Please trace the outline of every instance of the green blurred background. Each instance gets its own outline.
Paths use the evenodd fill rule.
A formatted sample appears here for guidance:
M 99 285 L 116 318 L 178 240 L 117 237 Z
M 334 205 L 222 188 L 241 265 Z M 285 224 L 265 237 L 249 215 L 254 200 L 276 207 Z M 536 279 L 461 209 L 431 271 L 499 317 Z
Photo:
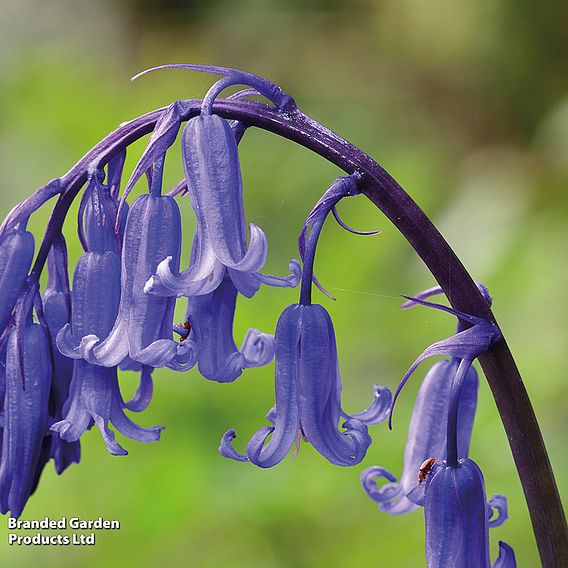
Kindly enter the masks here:
M 438 225 L 474 277 L 486 283 L 494 298 L 494 310 L 518 363 L 537 412 L 564 500 L 568 492 L 566 433 L 568 315 L 566 245 L 568 241 L 568 96 L 566 34 L 567 4 L 559 1 L 493 0 L 421 1 L 225 0 L 89 0 L 3 0 L 0 21 L 0 163 L 2 168 L 1 215 L 44 182 L 66 172 L 91 146 L 121 122 L 176 99 L 203 96 L 213 77 L 181 71 L 162 71 L 130 84 L 129 77 L 144 68 L 168 62 L 195 62 L 237 67 L 266 76 L 294 96 L 301 108 L 372 155 L 401 183 Z M 49 464 L 24 518 L 73 516 L 121 520 L 121 531 L 98 532 L 96 547 L 8 547 L 5 521 L 0 522 L 0 556 L 4 565 L 39 567 L 192 566 L 203 568 L 277 568 L 399 566 L 425 566 L 422 511 L 399 517 L 386 516 L 362 493 L 358 478 L 362 467 L 379 464 L 400 475 L 408 420 L 424 365 L 401 398 L 394 433 L 382 425 L 373 428 L 374 443 L 364 463 L 354 468 L 333 467 L 306 445 L 270 471 L 225 460 L 216 452 L 221 433 L 233 426 L 238 430 L 237 447 L 241 450 L 274 402 L 273 367 L 249 370 L 234 385 L 205 382 L 197 373 L 155 372 L 155 400 L 138 422 L 166 425 L 161 442 L 147 447 L 122 438 L 131 455 L 123 459 L 108 455 L 96 430 L 84 435 L 82 462 L 58 478 Z M 430 343 L 451 334 L 455 320 L 423 308 L 401 313 L 399 293 L 413 293 L 434 283 L 408 245 L 370 203 L 361 198 L 340 204 L 344 220 L 360 229 L 381 228 L 380 236 L 365 238 L 347 234 L 331 223 L 325 228 L 317 258 L 317 274 L 337 298 L 335 303 L 316 292 L 316 299 L 328 308 L 335 322 L 344 386 L 344 408 L 357 411 L 369 404 L 373 382 L 394 386 L 415 357 Z M 284 274 L 305 215 L 339 171 L 308 152 L 264 132 L 249 130 L 241 146 L 248 218 L 266 230 L 271 244 L 267 271 Z M 528 514 L 506 439 L 486 383 L 482 382 L 471 454 L 484 471 L 488 493 L 504 493 L 509 497 L 510 521 L 490 534 L 494 557 L 499 538 L 514 546 L 520 566 L 539 565 Z M 263 289 L 253 300 L 239 299 L 235 335 L 238 343 L 249 325 L 271 332 L 282 309 L 297 299 L 297 292 Z M 169 157 L 166 181 L 173 186 L 183 174 L 178 147 Z M 71 218 L 66 229 L 73 259 L 80 254 Z M 188 247 L 193 221 L 189 203 L 183 202 Z M 48 212 L 34 216 L 32 226 L 40 237 Z M 125 394 L 134 390 L 137 378 L 124 374 Z M 129 168 L 145 144 L 143 140 L 130 151 Z

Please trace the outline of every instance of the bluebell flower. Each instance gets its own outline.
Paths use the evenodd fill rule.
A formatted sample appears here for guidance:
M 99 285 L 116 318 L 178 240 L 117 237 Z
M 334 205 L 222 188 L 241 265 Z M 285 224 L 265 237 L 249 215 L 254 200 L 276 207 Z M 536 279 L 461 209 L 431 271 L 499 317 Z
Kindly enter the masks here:
M 176 298 L 165 298 L 144 293 L 144 284 L 163 258 L 170 256 L 179 262 L 181 239 L 181 222 L 179 209 L 173 198 L 160 195 L 161 191 L 163 160 L 155 164 L 151 193 L 138 197 L 129 210 L 124 235 L 121 267 L 113 269 L 121 278 L 120 304 L 112 329 L 98 333 L 81 331 L 78 335 L 70 332 L 69 325 L 58 335 L 58 346 L 66 356 L 81 358 L 90 363 L 110 367 L 118 365 L 128 357 L 144 365 L 155 367 L 168 366 L 176 370 L 187 370 L 196 363 L 195 346 L 191 340 L 176 342 L 172 339 L 173 319 Z M 109 236 L 99 235 L 99 239 L 108 240 Z
M 261 467 L 272 467 L 282 460 L 300 435 L 331 463 L 343 466 L 355 465 L 363 459 L 371 442 L 367 426 L 384 420 L 388 414 L 391 401 L 390 391 L 384 387 L 375 386 L 375 397 L 370 407 L 364 412 L 351 416 L 343 411 L 341 405 L 341 381 L 333 323 L 327 312 L 321 305 L 301 305 L 293 304 L 285 309 L 278 322 L 275 337 L 276 379 L 276 410 L 268 415 L 272 425 L 261 428 L 251 439 L 247 445 L 246 456 L 238 453 L 230 446 L 236 431 L 230 430 L 224 434 L 219 450 L 223 456 L 240 461 L 250 461 Z M 339 423 L 343 418 L 345 431 L 339 430 Z
M 308 217 L 306 224 L 315 224 L 308 238 L 305 238 L 306 231 L 301 231 L 306 244 L 300 248 L 304 263 L 300 303 L 287 306 L 277 324 L 274 342 L 276 364 L 275 375 L 276 406 L 267 416 L 272 425 L 261 428 L 249 441 L 245 455 L 239 453 L 231 446 L 236 432 L 230 429 L 223 436 L 219 450 L 223 456 L 240 461 L 250 461 L 259 467 L 273 467 L 285 457 L 300 435 L 331 463 L 343 466 L 355 465 L 363 459 L 371 442 L 367 426 L 383 421 L 387 416 L 391 401 L 391 392 L 386 388 L 375 385 L 375 399 L 367 410 L 355 415 L 346 414 L 341 407 L 341 381 L 335 336 L 332 321 L 324 307 L 311 304 L 311 289 L 315 251 L 321 227 L 327 215 L 342 197 L 355 194 L 358 176 L 350 176 L 335 181 Z M 339 427 L 341 418 L 345 420 L 343 432 Z
M 0 336 L 5 329 L 8 323 L 17 299 L 23 289 L 25 280 L 31 267 L 34 251 L 34 238 L 31 232 L 26 230 L 27 218 L 14 228 L 5 232 L 0 241 Z
M 377 466 L 368 467 L 361 474 L 361 481 L 363 488 L 369 497 L 379 504 L 380 510 L 391 514 L 401 514 L 409 512 L 423 505 L 423 484 L 419 483 L 419 472 L 423 463 L 430 458 L 441 459 L 446 455 L 446 422 L 439 418 L 447 416 L 448 412 L 451 388 L 459 363 L 456 359 L 437 361 L 426 375 L 418 392 L 409 427 L 407 441 L 404 453 L 404 463 L 403 472 L 398 483 L 395 477 L 387 469 Z M 474 367 L 471 367 L 467 374 L 460 402 L 460 416 L 458 424 L 459 448 L 459 456 L 467 458 L 477 401 L 478 377 Z M 376 479 L 384 478 L 390 481 L 381 488 L 377 488 Z
M 361 483 L 368 496 L 379 504 L 381 511 L 393 514 L 403 514 L 423 505 L 424 495 L 424 487 L 419 481 L 419 472 L 422 464 L 432 458 L 440 460 L 446 455 L 446 423 L 439 418 L 448 415 L 451 388 L 461 360 L 458 356 L 453 356 L 449 359 L 436 362 L 426 375 L 418 392 L 409 428 L 404 457 L 404 465 L 400 483 L 387 469 L 377 466 L 369 467 L 361 473 Z M 459 405 L 458 436 L 458 449 L 460 458 L 467 458 L 477 402 L 478 378 L 475 367 L 471 366 L 467 371 Z M 418 294 L 403 304 L 404 309 L 418 304 L 430 296 L 441 293 L 440 287 L 434 287 Z M 376 479 L 384 478 L 391 482 L 379 489 L 376 484 Z M 491 299 L 485 286 L 478 284 L 480 290 L 490 304 Z M 454 338 L 447 340 L 447 348 L 451 351 Z M 458 323 L 457 335 L 464 330 L 462 324 Z M 407 379 L 412 370 L 404 376 Z
M 54 242 L 48 257 L 48 283 L 42 299 L 44 316 L 49 331 L 53 368 L 49 409 L 51 418 L 56 421 L 63 419 L 64 406 L 69 396 L 69 389 L 73 373 L 73 360 L 60 353 L 56 346 L 56 338 L 60 329 L 71 321 L 71 297 L 67 269 L 67 252 L 64 238 L 61 234 Z M 60 438 L 58 434 L 53 432 L 50 441 L 50 447 L 47 458 L 54 457 L 56 472 L 60 474 L 73 463 L 78 463 L 80 459 L 80 446 L 79 441 L 68 442 Z
M 464 568 L 490 568 L 489 530 L 484 481 L 481 471 L 475 462 L 467 458 L 463 458 L 455 465 L 448 465 L 445 460 L 435 463 L 425 482 L 425 500 L 424 507 L 426 531 L 426 556 L 429 568 L 457 567 Z M 499 542 L 500 553 L 492 568 L 516 568 L 516 562 L 512 548 L 505 543 Z
M 424 510 L 426 526 L 426 555 L 429 568 L 438 568 L 459 566 L 466 568 L 490 568 L 489 549 L 489 526 L 499 526 L 507 517 L 506 499 L 502 495 L 493 496 L 487 504 L 483 476 L 479 468 L 471 459 L 464 457 L 464 441 L 468 445 L 468 440 L 464 440 L 464 412 L 472 414 L 471 396 L 468 392 L 473 360 L 486 351 L 501 335 L 496 325 L 489 321 L 456 311 L 448 307 L 428 302 L 422 299 L 437 292 L 432 290 L 423 293 L 418 297 L 408 298 L 411 304 L 417 303 L 454 314 L 460 321 L 458 331 L 454 336 L 431 345 L 417 359 L 404 376 L 395 395 L 395 400 L 408 379 L 423 359 L 435 355 L 449 355 L 453 358 L 445 365 L 453 371 L 445 377 L 450 384 L 449 391 L 434 394 L 443 394 L 447 401 L 447 412 L 444 408 L 430 420 L 438 420 L 439 428 L 446 429 L 444 456 L 434 455 L 419 469 L 418 476 L 423 485 Z M 499 568 L 516 566 L 512 548 L 502 543 L 499 557 L 493 567 Z M 433 412 L 439 400 L 434 396 L 428 399 Z M 417 449 L 421 451 L 433 450 L 420 444 Z M 382 487 L 382 492 L 386 494 L 393 488 Z M 492 509 L 497 510 L 497 518 L 492 518 Z M 420 443 L 421 439 L 413 439 L 411 443 Z M 482 289 L 486 299 L 490 302 L 488 294 Z M 465 330 L 465 322 L 471 326 Z M 469 439 L 469 429 L 466 434 Z
M 174 264 L 174 257 L 165 257 L 146 284 L 145 291 L 152 294 L 168 296 L 175 295 L 192 296 L 210 293 L 221 283 L 227 270 L 239 292 L 247 297 L 251 297 L 263 283 L 274 286 L 295 286 L 299 282 L 300 272 L 299 264 L 294 261 L 290 264 L 291 274 L 287 277 L 276 277 L 264 275 L 258 271 L 265 265 L 268 248 L 266 236 L 260 227 L 250 223 L 250 241 L 247 246 L 247 233 L 243 199 L 243 189 L 236 137 L 240 133 L 234 131 L 228 123 L 218 115 L 203 114 L 189 120 L 183 130 L 182 147 L 188 190 L 197 221 L 190 266 L 180 274 Z
M 199 372 L 207 379 L 222 382 L 229 382 L 235 380 L 245 368 L 268 364 L 274 356 L 273 336 L 260 332 L 255 329 L 249 329 L 240 351 L 235 344 L 232 332 L 237 290 L 227 272 L 219 286 L 211 293 L 188 298 L 185 327 L 179 330 L 180 335 L 193 341 L 197 347 Z
M 98 238 L 97 234 L 100 230 L 97 224 L 100 217 L 95 206 L 104 208 L 110 217 L 116 218 L 120 209 L 120 221 L 113 235 L 105 233 L 104 237 L 110 242 L 106 245 L 109 250 L 114 249 L 120 256 L 122 249 L 122 244 L 128 211 L 128 205 L 125 201 L 121 207 L 117 196 L 120 189 L 120 180 L 125 158 L 125 152 L 118 155 L 110 161 L 107 167 L 108 172 L 105 185 L 102 182 L 105 176 L 103 170 L 95 169 L 91 174 L 89 185 L 83 194 L 79 207 L 78 222 L 78 236 L 85 252 L 89 247 L 88 243 Z M 99 203 L 92 200 L 92 189 L 96 185 L 100 194 L 104 196 L 104 200 Z
M 32 306 L 37 293 L 37 285 L 30 284 L 23 293 L 16 307 L 15 325 L 9 334 L 6 345 L 4 419 L 2 454 L 0 462 L 0 509 L 3 514 L 9 511 L 12 517 L 20 516 L 30 495 L 34 489 L 45 460 L 39 461 L 48 427 L 48 406 L 52 371 L 48 335 L 43 326 L 32 322 Z
M 103 188 L 94 185 L 91 196 L 98 220 L 87 242 L 88 251 L 82 255 L 75 269 L 72 296 L 72 322 L 62 329 L 57 339 L 61 351 L 75 358 L 69 398 L 64 408 L 64 417 L 50 428 L 64 440 L 71 442 L 76 441 L 94 422 L 98 427 L 110 453 L 123 456 L 128 452 L 117 443 L 109 426 L 109 422 L 125 436 L 141 442 L 150 442 L 159 440 L 161 427 L 143 428 L 131 421 L 123 411 L 128 407 L 121 395 L 118 383 L 117 366 L 101 366 L 77 356 L 76 352 L 67 348 L 74 338 L 83 338 L 79 346 L 90 338 L 108 337 L 114 326 L 122 302 L 121 293 L 121 268 L 113 237 L 115 218 L 102 204 L 108 196 Z M 151 382 L 148 390 L 148 381 L 143 372 L 142 393 L 133 403 L 135 411 L 145 407 L 151 394 Z M 123 256 L 129 250 L 125 242 Z M 135 204 L 130 211 L 136 212 Z

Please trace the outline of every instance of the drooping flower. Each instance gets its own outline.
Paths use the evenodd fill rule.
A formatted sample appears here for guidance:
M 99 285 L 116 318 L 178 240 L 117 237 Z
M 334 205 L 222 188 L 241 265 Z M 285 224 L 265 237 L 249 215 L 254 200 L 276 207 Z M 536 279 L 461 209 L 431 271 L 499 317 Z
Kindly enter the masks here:
M 354 416 L 345 413 L 341 407 L 341 382 L 335 337 L 332 322 L 326 310 L 321 305 L 291 305 L 285 309 L 278 322 L 275 337 L 276 377 L 276 401 L 275 412 L 270 415 L 272 425 L 260 429 L 251 439 L 247 446 L 246 456 L 237 453 L 230 444 L 235 437 L 235 430 L 229 430 L 223 437 L 220 448 L 221 455 L 241 461 L 250 461 L 261 467 L 272 467 L 284 458 L 300 434 L 321 454 L 333 464 L 344 466 L 355 465 L 363 459 L 371 442 L 366 425 L 378 423 L 387 417 L 391 401 L 390 391 L 384 387 L 375 386 L 375 399 L 366 411 Z M 345 432 L 339 429 L 340 419 L 345 419 Z
M 67 251 L 64 238 L 61 234 L 54 242 L 48 258 L 48 283 L 42 299 L 44 316 L 50 334 L 53 368 L 49 410 L 52 418 L 57 421 L 63 418 L 64 406 L 68 399 L 74 364 L 73 360 L 60 353 L 56 346 L 56 338 L 59 330 L 71 320 L 71 298 L 69 286 L 67 267 Z M 56 472 L 60 474 L 73 463 L 78 463 L 80 459 L 80 446 L 79 441 L 68 442 L 60 438 L 54 431 L 51 436 L 50 449 L 47 457 L 54 457 Z
M 99 191 L 104 197 L 104 201 L 96 206 L 102 206 L 111 218 L 116 218 L 120 209 L 120 221 L 113 235 L 109 234 L 104 237 L 115 242 L 113 247 L 120 256 L 122 249 L 122 244 L 128 211 L 128 205 L 125 201 L 120 208 L 118 194 L 120 190 L 120 181 L 126 153 L 122 152 L 109 161 L 107 168 L 106 184 L 102 183 L 105 176 L 104 171 L 96 169 L 91 173 L 90 186 L 97 186 Z M 78 236 L 85 252 L 89 248 L 87 243 L 97 239 L 99 213 L 94 207 L 95 203 L 92 198 L 92 191 L 87 188 L 84 193 L 79 206 L 78 223 Z M 110 242 L 106 247 L 111 247 Z
M 4 419 L 2 454 L 0 462 L 0 509 L 3 514 L 10 510 L 11 516 L 16 518 L 20 516 L 30 495 L 33 491 L 46 460 L 39 461 L 48 427 L 48 404 L 52 372 L 47 332 L 41 325 L 32 322 L 32 306 L 37 293 L 37 284 L 30 284 L 20 298 L 16 307 L 15 325 L 9 334 L 6 345 Z
M 161 191 L 163 160 L 154 165 L 151 192 L 137 198 L 128 213 L 123 243 L 121 269 L 113 268 L 115 274 L 119 273 L 121 277 L 120 303 L 114 324 L 110 330 L 98 333 L 81 331 L 78 335 L 70 332 L 69 325 L 58 335 L 58 346 L 63 353 L 70 357 L 81 358 L 90 363 L 110 367 L 118 365 L 128 357 L 144 365 L 155 367 L 167 366 L 177 370 L 187 370 L 196 363 L 195 346 L 192 341 L 176 342 L 172 339 L 173 317 L 175 298 L 165 298 L 144 293 L 144 283 L 155 270 L 158 263 L 167 256 L 172 256 L 179 262 L 181 239 L 181 223 L 179 209 L 173 198 L 160 195 Z M 109 236 L 99 235 L 99 239 L 108 240 Z
M 452 568 L 457 566 L 465 568 L 490 568 L 489 543 L 489 523 L 487 514 L 485 489 L 483 475 L 476 463 L 467 458 L 461 458 L 457 465 L 448 465 L 446 461 L 437 462 L 433 467 L 425 482 L 425 500 L 424 507 L 426 531 L 426 556 L 429 568 Z M 501 541 L 499 555 L 492 568 L 516 568 L 515 556 L 511 547 Z
M 93 207 L 97 213 L 98 219 L 87 241 L 88 251 L 82 255 L 75 270 L 72 295 L 72 321 L 58 334 L 58 347 L 66 347 L 70 338 L 107 337 L 113 328 L 121 304 L 121 269 L 113 238 L 115 216 L 102 206 L 106 190 L 96 185 L 92 188 Z M 118 383 L 117 366 L 101 366 L 80 358 L 75 358 L 69 398 L 64 408 L 62 419 L 50 428 L 64 440 L 74 443 L 94 421 L 97 425 L 110 453 L 124 456 L 127 452 L 114 440 L 114 434 L 108 427 L 109 422 L 127 437 L 142 442 L 150 442 L 159 440 L 161 427 L 143 428 L 131 421 L 124 412 L 127 405 L 123 400 Z M 147 404 L 148 396 L 144 393 L 133 404 L 142 408 Z M 143 377 L 144 391 L 148 392 L 148 380 Z M 129 249 L 125 243 L 123 254 Z M 76 354 L 71 350 L 70 355 Z
M 274 355 L 273 336 L 261 332 L 255 329 L 249 329 L 240 350 L 236 347 L 233 337 L 233 323 L 237 290 L 227 272 L 222 282 L 214 291 L 208 294 L 189 297 L 186 315 L 186 329 L 181 329 L 180 333 L 194 342 L 197 347 L 199 372 L 207 379 L 222 382 L 229 382 L 235 380 L 245 368 L 265 365 L 271 361 Z
M 426 556 L 429 568 L 441 568 L 458 566 L 466 568 L 490 568 L 489 545 L 489 527 L 501 524 L 507 518 L 506 501 L 503 496 L 494 496 L 487 505 L 483 476 L 478 466 L 471 459 L 459 456 L 459 441 L 458 429 L 460 405 L 472 360 L 486 350 L 492 342 L 500 337 L 497 327 L 479 318 L 474 318 L 442 306 L 446 310 L 474 326 L 466 330 L 458 332 L 455 337 L 471 332 L 466 339 L 439 341 L 437 349 L 449 349 L 452 356 L 460 359 L 453 381 L 449 398 L 448 413 L 439 417 L 440 422 L 447 427 L 445 460 L 432 460 L 428 471 L 423 472 L 424 484 L 424 509 L 426 529 Z M 516 564 L 512 549 L 501 543 L 499 556 L 493 568 L 514 568 Z M 498 511 L 498 519 L 492 519 L 491 507 Z M 417 300 L 433 307 L 439 307 L 422 300 Z
M 341 381 L 334 329 L 330 316 L 322 306 L 311 304 L 311 289 L 314 256 L 320 230 L 327 214 L 340 199 L 324 199 L 331 193 L 340 192 L 342 197 L 353 194 L 357 180 L 356 175 L 335 182 L 316 206 L 318 214 L 307 219 L 318 226 L 311 232 L 302 255 L 305 259 L 300 304 L 288 305 L 279 319 L 274 340 L 276 364 L 275 375 L 276 406 L 267 416 L 272 425 L 260 429 L 249 441 L 245 455 L 238 453 L 231 445 L 236 431 L 230 430 L 224 434 L 219 450 L 223 456 L 240 461 L 249 461 L 261 467 L 272 467 L 284 458 L 300 434 L 331 463 L 343 466 L 355 465 L 363 459 L 371 442 L 367 426 L 385 420 L 390 407 L 391 395 L 387 388 L 375 385 L 375 399 L 367 410 L 356 415 L 348 415 L 341 408 Z M 338 428 L 343 417 L 345 432 Z
M 197 221 L 197 226 L 192 249 L 192 258 L 188 269 L 179 274 L 173 257 L 164 258 L 144 288 L 147 293 L 166 296 L 176 295 L 191 296 L 209 294 L 220 285 L 227 269 L 239 293 L 251 298 L 263 283 L 273 286 L 296 286 L 300 276 L 299 264 L 295 261 L 290 262 L 291 275 L 284 277 L 265 276 L 259 272 L 266 260 L 268 245 L 264 232 L 256 224 L 250 223 L 250 240 L 247 246 L 247 233 L 243 199 L 243 187 L 237 145 L 244 131 L 241 123 L 236 123 L 231 127 L 223 118 L 203 109 L 201 115 L 190 119 L 184 128 L 182 138 L 182 147 L 188 191 Z
M 369 497 L 378 503 L 381 510 L 393 514 L 403 514 L 423 505 L 424 495 L 424 487 L 419 481 L 419 472 L 422 464 L 430 459 L 442 460 L 446 453 L 446 422 L 440 418 L 448 415 L 450 395 L 454 378 L 458 370 L 461 359 L 452 353 L 452 343 L 455 339 L 451 338 L 447 340 L 448 354 L 452 355 L 450 359 L 436 362 L 426 375 L 418 392 L 409 428 L 407 442 L 404 455 L 404 466 L 400 482 L 387 470 L 378 466 L 369 467 L 361 473 L 361 481 L 363 488 Z M 467 371 L 464 386 L 459 404 L 458 435 L 458 450 L 460 458 L 467 458 L 477 401 L 478 377 L 475 369 L 472 365 Z M 431 296 L 442 292 L 438 286 L 421 292 L 403 304 L 403 308 L 411 307 Z M 379 489 L 376 484 L 376 479 L 384 478 L 391 482 Z M 485 287 L 479 283 L 478 287 L 490 304 L 491 299 Z M 462 324 L 458 323 L 457 334 L 464 331 Z
M 423 505 L 423 486 L 419 481 L 419 471 L 423 463 L 430 458 L 442 460 L 446 453 L 446 424 L 444 418 L 448 415 L 450 389 L 459 364 L 456 359 L 437 361 L 426 375 L 418 392 L 409 427 L 404 456 L 403 472 L 399 482 L 387 469 L 377 466 L 368 467 L 361 474 L 361 481 L 363 488 L 369 497 L 379 504 L 381 511 L 393 514 L 401 514 L 409 512 Z M 467 457 L 470 441 L 477 400 L 478 378 L 474 366 L 468 371 L 460 403 L 460 417 L 458 422 L 459 450 L 460 457 Z M 391 482 L 378 489 L 376 482 L 380 478 L 385 478 Z

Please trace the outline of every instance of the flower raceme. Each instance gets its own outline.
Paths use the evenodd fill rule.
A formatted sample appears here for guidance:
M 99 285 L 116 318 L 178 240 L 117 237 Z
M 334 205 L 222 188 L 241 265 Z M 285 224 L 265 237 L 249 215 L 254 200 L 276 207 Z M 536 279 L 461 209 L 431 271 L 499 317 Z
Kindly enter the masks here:
M 2 443 L 0 461 L 0 510 L 19 517 L 47 462 L 53 457 L 58 474 L 80 458 L 79 437 L 96 424 L 111 455 L 127 454 L 115 438 L 113 428 L 136 442 L 158 441 L 163 427 L 142 428 L 127 417 L 127 411 L 140 412 L 148 406 L 153 394 L 152 370 L 160 366 L 183 372 L 196 365 L 205 379 L 231 383 L 248 368 L 267 364 L 275 357 L 275 405 L 267 416 L 269 423 L 252 436 L 243 455 L 233 448 L 234 429 L 224 433 L 219 450 L 223 456 L 267 468 L 278 464 L 302 437 L 333 465 L 350 466 L 362 462 L 371 442 L 368 427 L 392 416 L 391 391 L 375 384 L 375 397 L 368 409 L 355 415 L 344 412 L 341 401 L 342 386 L 334 327 L 327 309 L 312 302 L 312 283 L 329 296 L 313 272 L 319 235 L 330 212 L 344 229 L 361 235 L 343 222 L 336 209 L 340 201 L 376 184 L 372 178 L 379 173 L 386 211 L 404 195 L 372 161 L 354 174 L 336 179 L 308 215 L 297 242 L 303 266 L 296 260 L 290 260 L 288 276 L 262 274 L 268 252 L 268 237 L 245 214 L 238 146 L 249 126 L 269 124 L 353 172 L 367 157 L 300 112 L 290 96 L 261 77 L 219 66 L 169 65 L 222 75 L 201 101 L 181 101 L 122 125 L 86 155 L 67 175 L 49 182 L 8 213 L 0 228 L 0 387 Z M 471 363 L 501 336 L 495 324 L 425 301 L 434 291 L 426 291 L 410 301 L 443 310 L 459 317 L 458 333 L 427 348 L 404 376 L 394 398 L 424 358 L 439 355 L 450 357 L 433 365 L 420 388 L 409 431 L 401 480 L 378 489 L 375 478 L 397 479 L 381 467 L 365 470 L 364 487 L 386 512 L 402 513 L 424 505 L 427 531 L 427 557 L 430 566 L 489 566 L 488 527 L 500 525 L 507 516 L 506 498 L 496 495 L 487 502 L 480 469 L 467 457 L 477 394 L 477 375 Z M 250 328 L 239 349 L 232 333 L 238 296 L 253 297 L 262 285 L 293 288 L 301 282 L 299 303 L 287 306 L 279 318 L 274 336 Z M 85 251 L 74 268 L 72 291 L 68 281 L 68 261 L 62 229 L 70 204 L 87 182 L 79 206 L 78 238 Z M 166 154 L 180 133 L 185 179 L 166 194 L 161 193 Z M 34 238 L 27 228 L 28 217 L 55 196 L 59 196 L 33 266 Z M 196 222 L 187 269 L 179 270 L 182 247 L 181 216 L 176 199 L 189 199 Z M 127 146 L 152 128 L 148 144 L 120 195 Z M 119 386 L 118 369 L 140 371 L 140 383 L 134 398 L 125 402 Z M 148 180 L 149 192 L 137 197 L 129 207 L 125 200 L 143 175 Z M 514 567 L 513 551 L 502 542 L 497 567 Z M 174 325 L 174 310 L 179 297 L 188 298 L 184 323 Z M 239 83 L 247 88 L 218 102 L 221 91 Z M 39 294 L 39 280 L 47 259 L 49 276 L 43 296 Z M 247 100 L 250 96 L 266 98 L 270 104 Z
M 290 261 L 290 275 L 282 277 L 261 274 L 259 270 L 266 260 L 267 242 L 263 232 L 251 223 L 251 238 L 248 246 L 237 145 L 247 128 L 243 122 L 228 123 L 210 111 L 217 93 L 214 89 L 208 96 L 207 108 L 184 129 L 183 149 L 190 196 L 197 222 L 189 270 L 179 275 L 181 244 L 181 216 L 173 195 L 161 195 L 165 153 L 174 142 L 187 109 L 178 101 L 163 111 L 146 149 L 119 199 L 126 149 L 116 149 L 109 158 L 95 157 L 86 170 L 87 183 L 79 207 L 78 237 L 85 252 L 75 267 L 72 292 L 68 280 L 68 260 L 61 225 L 54 221 L 46 233 L 49 279 L 43 297 L 39 296 L 37 282 L 44 260 L 26 284 L 34 253 L 34 236 L 26 229 L 29 216 L 52 198 L 67 191 L 60 179 L 52 180 L 10 212 L 0 227 L 0 395 L 4 411 L 0 415 L 3 441 L 0 500 L 1 509 L 19 516 L 47 461 L 53 457 L 58 474 L 80 458 L 79 438 L 96 423 L 110 453 L 119 456 L 128 453 L 115 439 L 111 426 L 130 438 L 142 442 L 158 441 L 162 427 L 144 428 L 131 421 L 125 411 L 141 412 L 148 406 L 153 393 L 152 368 L 167 366 L 180 372 L 194 366 L 199 349 L 199 369 L 206 378 L 224 383 L 236 379 L 245 368 L 269 364 L 274 354 L 274 336 L 250 328 L 239 351 L 231 335 L 237 294 L 252 297 L 262 283 L 279 287 L 295 287 L 300 279 L 300 266 L 297 260 Z M 161 293 L 152 287 L 165 265 L 180 283 L 184 276 L 194 283 L 183 290 L 189 303 L 181 342 L 173 341 L 173 315 L 178 290 Z M 253 87 L 228 97 L 236 101 L 261 92 L 282 108 L 294 102 L 276 87 L 251 75 L 224 70 L 223 87 L 242 79 Z M 141 372 L 140 384 L 133 400 L 124 401 L 118 382 L 118 367 Z M 150 192 L 137 198 L 129 209 L 125 200 L 138 178 L 146 174 Z M 32 323 L 32 304 L 40 323 Z M 20 457 L 19 447 L 30 448 Z

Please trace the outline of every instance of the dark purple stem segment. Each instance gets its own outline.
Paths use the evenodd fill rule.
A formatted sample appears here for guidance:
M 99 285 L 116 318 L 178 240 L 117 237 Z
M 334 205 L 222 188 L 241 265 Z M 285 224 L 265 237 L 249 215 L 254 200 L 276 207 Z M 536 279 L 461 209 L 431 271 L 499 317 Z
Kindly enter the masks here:
M 249 126 L 256 126 L 291 140 L 322 156 L 349 174 L 357 172 L 362 176 L 358 187 L 387 217 L 404 236 L 424 262 L 445 293 L 454 309 L 495 322 L 495 318 L 471 277 L 438 230 L 413 200 L 383 168 L 359 149 L 297 109 L 283 111 L 250 101 L 216 100 L 212 111 L 227 119 L 238 120 Z M 568 528 L 548 455 L 532 405 L 505 339 L 501 340 L 479 358 L 490 386 L 506 431 L 527 502 L 542 563 L 545 568 L 568 567 Z M 86 180 L 88 169 L 94 165 L 102 165 L 133 141 L 150 132 L 164 109 L 158 109 L 127 123 L 110 134 L 84 156 L 61 180 L 62 194 L 55 207 L 32 273 L 37 277 L 44 265 L 54 234 L 59 231 L 68 208 Z M 183 101 L 186 119 L 199 114 L 202 100 Z

